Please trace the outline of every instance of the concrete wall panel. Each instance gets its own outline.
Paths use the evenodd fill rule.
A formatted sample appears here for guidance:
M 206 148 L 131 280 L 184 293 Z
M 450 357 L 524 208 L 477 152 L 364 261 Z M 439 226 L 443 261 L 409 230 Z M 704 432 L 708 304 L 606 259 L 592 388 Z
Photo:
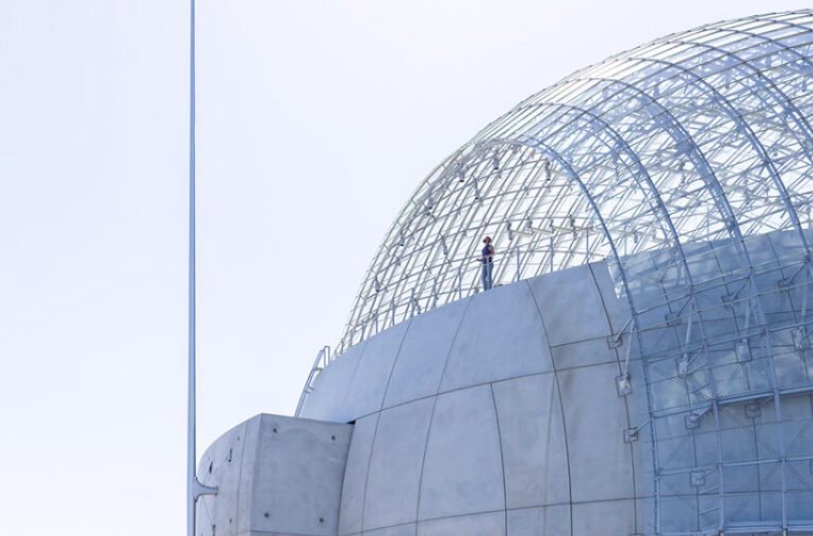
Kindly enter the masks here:
M 422 466 L 429 427 L 435 403 L 434 398 L 426 398 L 381 412 L 369 468 L 363 525 L 364 530 L 407 523 L 416 519 Z
M 250 517 L 252 530 L 259 531 L 328 536 L 337 534 L 341 489 L 345 465 L 353 426 L 262 414 L 257 446 L 259 455 L 254 469 L 255 479 L 251 497 L 252 513 Z
M 574 502 L 627 498 L 634 498 L 631 455 L 631 446 L 623 441 L 623 431 L 629 427 L 624 399 L 617 396 L 615 378 L 618 374 L 618 365 L 608 364 L 558 372 L 559 384 L 563 401 L 572 484 L 572 497 Z M 599 474 L 603 475 L 599 480 L 595 477 Z
M 404 337 L 412 322 L 404 322 L 382 332 L 375 337 L 368 339 L 350 389 L 354 396 L 347 398 L 346 413 L 352 420 L 381 409 L 388 382 L 392 372 L 392 368 Z
M 203 484 L 219 487 L 219 497 L 205 496 L 199 500 L 202 508 L 210 515 L 199 517 L 200 532 L 207 534 L 213 532 L 212 525 L 215 525 L 217 533 L 226 536 L 238 535 L 239 505 L 239 491 L 241 487 L 241 478 L 245 477 L 244 464 L 244 447 L 246 443 L 246 433 L 249 423 L 244 422 L 225 433 L 203 454 L 198 469 L 198 478 Z
M 419 519 L 436 518 L 499 510 L 505 508 L 501 453 L 492 394 L 490 386 L 481 386 L 438 396 L 427 445 L 419 502 Z
M 458 327 L 471 300 L 463 300 L 444 306 L 433 311 L 413 318 L 395 364 L 385 400 L 385 408 L 427 396 L 437 394 L 450 349 L 458 332 Z
M 493 388 L 497 409 L 505 470 L 506 500 L 508 509 L 569 502 L 570 497 L 567 453 L 561 407 L 554 375 L 549 373 L 494 383 Z
M 609 348 L 607 338 L 599 338 L 580 342 L 576 342 L 559 346 L 551 347 L 551 352 L 553 361 L 557 370 L 562 370 L 596 364 L 619 363 L 619 356 L 616 349 Z M 623 361 L 626 354 L 620 356 Z
M 401 525 L 371 530 L 367 530 L 363 532 L 363 536 L 415 536 L 417 530 L 415 522 L 409 524 Z
M 496 288 L 477 296 L 471 302 L 462 321 L 448 360 L 441 385 L 442 392 L 487 382 L 543 372 L 552 370 L 546 337 L 535 303 L 525 283 Z
M 339 422 L 348 422 L 352 419 L 345 410 L 347 397 L 361 357 L 367 342 L 365 341 L 346 351 L 321 372 L 316 380 L 313 392 L 308 395 L 303 406 L 302 415 L 312 419 Z
M 198 533 L 204 536 L 250 534 L 257 533 L 296 534 L 302 536 L 332 536 L 337 533 L 342 482 L 353 426 L 263 414 L 255 417 L 233 429 L 213 443 L 203 456 L 199 474 L 208 475 L 205 484 L 219 488 L 217 495 L 205 497 L 197 513 Z
M 343 483 L 340 510 L 339 529 L 338 534 L 341 536 L 360 533 L 362 529 L 362 522 L 369 464 L 378 421 L 379 413 L 359 419 L 355 424 L 351 443 L 348 454 Z
M 526 508 L 507 511 L 507 536 L 572 536 L 571 527 L 571 508 L 569 504 L 534 508 Z M 596 533 L 596 536 L 608 533 L 601 531 Z
M 419 522 L 417 536 L 444 536 L 455 535 L 478 536 L 505 536 L 505 512 L 488 513 L 424 521 Z
M 636 517 L 634 500 L 620 500 L 618 501 L 601 501 L 573 505 L 573 514 L 572 518 L 573 526 L 572 536 L 594 536 L 602 534 L 610 534 L 607 527 L 612 527 L 611 534 L 624 535 L 632 535 L 638 533 L 636 529 Z
M 581 266 L 544 277 L 529 279 L 527 283 L 532 291 L 541 313 L 550 346 L 556 346 L 597 338 L 606 337 L 611 334 L 604 303 L 589 266 Z

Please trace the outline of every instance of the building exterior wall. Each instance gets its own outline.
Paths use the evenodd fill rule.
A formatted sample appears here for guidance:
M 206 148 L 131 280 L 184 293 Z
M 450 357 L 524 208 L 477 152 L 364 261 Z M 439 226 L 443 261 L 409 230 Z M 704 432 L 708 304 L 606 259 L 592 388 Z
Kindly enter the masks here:
M 625 349 L 610 342 L 619 333 L 630 315 L 616 297 L 606 264 L 588 265 L 494 289 L 419 316 L 371 338 L 343 354 L 320 374 L 301 414 L 309 418 L 354 423 L 356 428 L 348 457 L 338 534 L 344 536 L 367 534 L 644 534 L 652 511 L 651 445 L 641 429 L 637 441 L 625 442 L 625 430 L 634 427 L 646 413 L 646 389 L 637 385 L 631 396 L 619 396 L 616 386 Z
M 330 423 L 273 415 L 261 414 L 229 430 L 209 447 L 201 459 L 198 472 L 201 482 L 218 488 L 217 496 L 203 496 L 199 501 L 197 512 L 197 532 L 199 536 L 332 536 L 336 534 L 343 476 L 353 428 L 350 424 Z
M 786 285 L 794 266 L 764 261 L 755 285 L 760 288 L 761 336 L 755 336 L 725 280 L 728 267 L 724 244 L 705 244 L 692 248 L 688 259 L 710 305 L 701 310 L 676 314 L 672 295 L 682 296 L 675 279 L 655 279 L 669 253 L 638 254 L 632 301 L 620 298 L 607 263 L 594 263 L 506 285 L 415 316 L 350 348 L 317 375 L 298 418 L 261 415 L 229 431 L 206 451 L 199 467 L 204 483 L 219 486 L 219 496 L 203 498 L 198 517 L 201 536 L 222 534 L 342 536 L 468 534 L 523 536 L 619 534 L 630 535 L 813 535 L 813 364 L 803 339 L 795 347 L 793 331 L 810 324 L 805 308 L 809 285 Z M 749 249 L 781 250 L 782 235 L 749 238 Z
M 696 310 L 679 310 L 687 292 L 678 278 L 656 278 L 670 257 L 668 251 L 640 254 L 628 264 L 639 267 L 629 285 L 636 292 L 629 301 L 619 297 L 607 264 L 595 263 L 499 287 L 414 317 L 349 349 L 319 374 L 300 415 L 329 421 L 354 422 L 357 430 L 348 457 L 339 524 L 339 535 L 456 533 L 524 535 L 653 534 L 739 534 L 813 534 L 813 364 L 804 341 L 794 348 L 792 334 L 811 320 L 804 309 L 809 285 L 782 287 L 797 265 L 782 263 L 782 233 L 748 238 L 746 247 L 765 256 L 753 278 L 760 291 L 754 299 L 732 298 L 726 244 L 711 243 L 686 249 L 703 306 Z M 761 320 L 746 320 L 745 304 L 757 299 Z M 618 379 L 630 374 L 630 392 L 621 391 Z M 639 307 L 632 315 L 629 302 Z

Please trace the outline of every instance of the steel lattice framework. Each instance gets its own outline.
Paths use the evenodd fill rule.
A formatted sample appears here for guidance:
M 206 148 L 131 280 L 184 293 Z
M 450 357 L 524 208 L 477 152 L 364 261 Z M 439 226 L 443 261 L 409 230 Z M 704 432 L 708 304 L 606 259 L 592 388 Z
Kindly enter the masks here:
M 340 351 L 410 316 L 479 291 L 477 259 L 483 234 L 493 235 L 499 257 L 494 281 L 508 282 L 605 258 L 617 265 L 620 285 L 629 287 L 629 269 L 623 259 L 633 253 L 665 248 L 675 250 L 677 264 L 685 264 L 687 245 L 729 238 L 740 245 L 744 236 L 779 230 L 795 231 L 799 246 L 807 250 L 807 240 L 802 232 L 810 220 L 813 135 L 810 123 L 812 96 L 808 89 L 813 68 L 813 16 L 807 11 L 753 17 L 711 25 L 651 42 L 578 72 L 522 102 L 487 127 L 437 167 L 420 186 L 393 223 L 364 280 L 339 347 Z M 746 248 L 737 248 L 745 273 L 751 265 Z
M 717 534 L 721 527 L 740 533 L 813 530 L 813 524 L 798 525 L 813 500 L 813 432 L 808 410 L 797 413 L 813 389 L 813 353 L 808 336 L 813 322 L 807 304 L 813 270 L 811 260 L 813 181 L 813 90 L 813 11 L 805 10 L 718 23 L 663 38 L 577 72 L 517 105 L 445 160 L 425 179 L 392 225 L 363 282 L 337 353 L 414 315 L 478 292 L 480 239 L 488 233 L 496 245 L 495 284 L 506 283 L 595 261 L 606 261 L 630 313 L 627 352 L 642 358 L 649 409 L 652 436 L 658 534 Z M 775 522 L 761 527 L 749 525 L 749 509 L 771 510 Z M 737 438 L 749 437 L 756 452 L 731 454 Z M 700 431 L 699 422 L 710 417 L 715 426 Z

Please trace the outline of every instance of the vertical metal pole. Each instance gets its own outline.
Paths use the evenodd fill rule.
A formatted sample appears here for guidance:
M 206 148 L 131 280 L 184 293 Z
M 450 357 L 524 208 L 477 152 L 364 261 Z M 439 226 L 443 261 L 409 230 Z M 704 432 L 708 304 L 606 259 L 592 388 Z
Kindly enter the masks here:
M 188 263 L 189 267 L 188 280 L 188 393 L 187 438 L 187 536 L 195 536 L 196 510 L 196 441 L 196 391 L 195 346 L 196 306 L 195 261 L 196 257 L 195 244 L 195 109 L 195 0 L 190 0 L 190 68 L 189 167 L 189 242 Z

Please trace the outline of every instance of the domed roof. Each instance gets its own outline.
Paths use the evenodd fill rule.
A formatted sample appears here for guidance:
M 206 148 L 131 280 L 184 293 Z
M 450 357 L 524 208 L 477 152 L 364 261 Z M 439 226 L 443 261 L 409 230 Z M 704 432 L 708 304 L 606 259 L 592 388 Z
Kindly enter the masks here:
M 748 236 L 783 231 L 785 248 L 776 253 L 807 263 L 809 248 L 804 230 L 810 226 L 813 158 L 813 93 L 808 88 L 813 65 L 813 12 L 806 10 L 717 23 L 662 38 L 579 71 L 521 102 L 448 157 L 422 182 L 393 223 L 364 278 L 339 348 L 339 352 L 409 317 L 480 291 L 478 258 L 484 234 L 495 238 L 495 284 L 505 283 L 604 259 L 611 267 L 619 296 L 625 296 L 633 313 L 632 324 L 637 324 L 644 304 L 636 300 L 636 290 L 644 276 L 667 286 L 681 286 L 688 302 L 695 303 L 701 277 L 691 266 L 691 252 L 707 243 L 728 249 L 727 256 L 734 259 L 725 269 L 731 280 L 751 286 L 756 265 Z M 640 253 L 666 251 L 669 258 L 644 269 L 653 259 Z

